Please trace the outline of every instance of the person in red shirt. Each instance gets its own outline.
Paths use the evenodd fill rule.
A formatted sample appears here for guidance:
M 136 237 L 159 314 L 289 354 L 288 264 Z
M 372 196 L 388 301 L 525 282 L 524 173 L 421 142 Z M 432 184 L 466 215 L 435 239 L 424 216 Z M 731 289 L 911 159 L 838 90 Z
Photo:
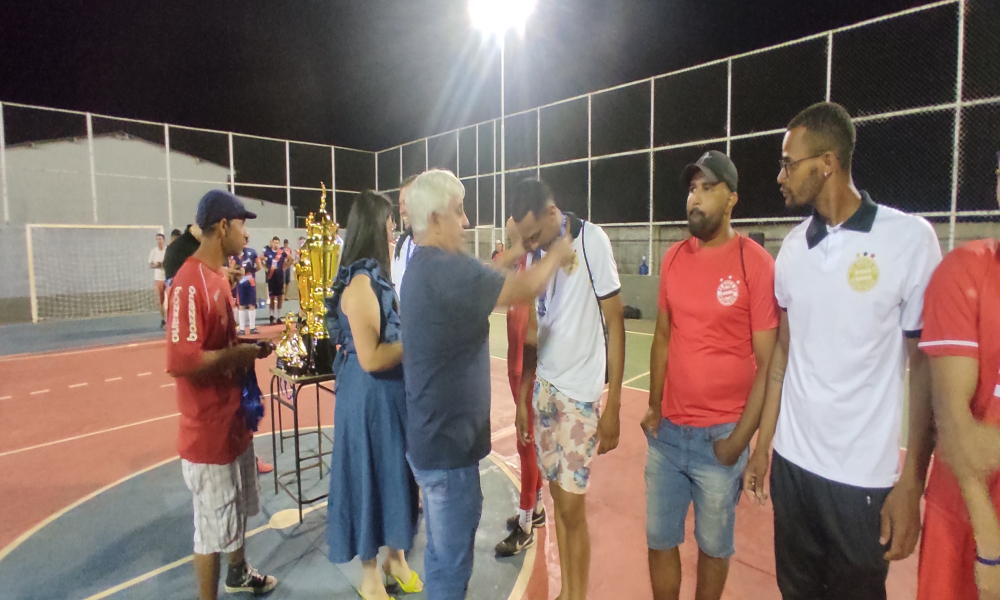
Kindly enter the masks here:
M 918 600 L 1000 600 L 1000 241 L 988 239 L 969 243 L 946 256 L 931 279 L 924 299 L 924 325 L 919 346 L 930 358 L 933 404 L 938 433 L 937 455 L 925 493 L 926 504 L 918 577 Z M 997 199 L 1000 204 L 1000 168 L 998 164 Z
M 525 443 L 518 437 L 516 444 L 521 468 L 521 487 L 518 514 L 506 520 L 509 535 L 494 548 L 498 556 L 514 556 L 535 544 L 534 529 L 544 527 L 546 518 L 545 511 L 541 501 L 543 484 L 534 443 Z M 528 341 L 529 323 L 535 307 L 531 304 L 509 305 L 506 316 L 508 345 L 507 356 L 508 379 L 515 405 L 519 395 L 521 384 L 524 345 Z M 527 268 L 527 253 L 511 217 L 507 223 L 507 236 L 510 240 L 509 250 L 504 251 L 502 241 L 496 242 L 500 253 L 494 252 L 493 259 L 500 268 L 520 270 Z M 531 425 L 533 421 L 532 406 L 527 402 L 529 431 L 534 430 Z
M 224 191 L 212 190 L 200 200 L 196 219 L 203 232 L 199 249 L 185 261 L 173 280 L 168 301 L 167 372 L 176 379 L 177 400 L 180 414 L 178 448 L 185 482 L 194 497 L 194 562 L 201 600 L 217 599 L 221 552 L 228 552 L 227 592 L 267 593 L 276 587 L 276 578 L 261 575 L 244 560 L 244 545 L 247 518 L 259 512 L 260 502 L 252 436 L 241 408 L 241 375 L 254 368 L 255 360 L 269 355 L 269 348 L 238 341 L 229 284 L 224 267 L 228 257 L 239 252 L 245 240 L 244 221 L 255 217 L 236 196 Z
M 691 238 L 673 245 L 666 253 L 661 265 L 658 317 L 650 356 L 650 407 L 642 423 L 649 446 L 645 475 L 647 488 L 647 538 L 652 586 L 655 600 L 678 599 L 681 581 L 680 544 L 684 542 L 686 516 L 693 501 L 695 509 L 695 536 L 699 549 L 696 598 L 720 599 L 728 574 L 729 559 L 734 553 L 735 508 L 739 498 L 749 444 L 759 424 L 768 363 L 776 340 L 779 315 L 774 293 L 774 260 L 760 245 L 737 234 L 729 223 L 737 200 L 738 170 L 728 156 L 713 150 L 685 169 L 682 180 L 688 185 L 687 212 Z

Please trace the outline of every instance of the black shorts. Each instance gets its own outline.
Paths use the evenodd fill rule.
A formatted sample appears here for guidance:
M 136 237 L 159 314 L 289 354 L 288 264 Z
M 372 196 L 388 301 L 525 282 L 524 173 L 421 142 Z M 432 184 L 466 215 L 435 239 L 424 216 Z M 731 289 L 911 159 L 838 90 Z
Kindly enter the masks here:
M 774 452 L 772 462 L 770 490 L 774 509 L 774 527 L 777 582 L 784 600 L 886 600 L 885 585 L 889 564 L 883 557 L 888 548 L 880 543 L 880 513 L 886 497 L 892 488 L 863 488 L 828 480 L 795 465 Z
M 279 297 L 284 295 L 284 280 L 281 272 L 279 272 L 268 279 L 268 284 L 269 296 L 274 297 Z

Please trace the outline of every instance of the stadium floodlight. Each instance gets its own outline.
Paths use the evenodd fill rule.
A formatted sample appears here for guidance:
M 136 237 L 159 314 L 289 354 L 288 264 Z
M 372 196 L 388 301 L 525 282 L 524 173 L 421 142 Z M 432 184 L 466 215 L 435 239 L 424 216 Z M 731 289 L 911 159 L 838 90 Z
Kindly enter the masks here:
M 508 30 L 523 30 L 526 20 L 533 11 L 536 4 L 535 0 L 469 0 L 469 12 L 475 28 L 485 33 L 502 39 Z
M 494 37 L 498 40 L 500 49 L 500 172 L 501 232 L 505 226 L 506 216 L 505 194 L 506 182 L 505 155 L 505 36 L 508 31 L 515 30 L 523 33 L 524 25 L 535 8 L 535 0 L 469 0 L 469 13 L 474 27 L 489 37 Z M 497 223 L 493 224 L 491 237 L 495 246 Z

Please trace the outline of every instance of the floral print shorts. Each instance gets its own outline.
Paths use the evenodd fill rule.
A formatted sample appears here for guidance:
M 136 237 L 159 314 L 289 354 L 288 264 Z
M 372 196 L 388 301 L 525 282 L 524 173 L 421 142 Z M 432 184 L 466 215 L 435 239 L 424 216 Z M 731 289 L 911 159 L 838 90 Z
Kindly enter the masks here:
M 539 466 L 542 474 L 547 480 L 557 482 L 562 490 L 583 495 L 588 487 L 591 461 L 598 442 L 597 433 L 600 410 L 600 402 L 578 402 L 568 397 L 547 381 L 537 377 L 533 393 L 534 412 L 534 434 Z

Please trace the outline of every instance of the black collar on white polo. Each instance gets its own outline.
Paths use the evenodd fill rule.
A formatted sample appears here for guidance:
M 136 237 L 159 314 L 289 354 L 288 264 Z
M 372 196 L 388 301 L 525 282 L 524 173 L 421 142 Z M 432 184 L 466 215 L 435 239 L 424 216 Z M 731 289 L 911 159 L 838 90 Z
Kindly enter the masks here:
M 861 197 L 861 204 L 854 214 L 842 224 L 840 228 L 866 233 L 871 231 L 877 212 L 878 206 L 866 191 L 860 191 Z M 806 238 L 809 249 L 815 248 L 828 234 L 828 228 L 821 215 L 814 210 L 812 218 L 806 232 Z

